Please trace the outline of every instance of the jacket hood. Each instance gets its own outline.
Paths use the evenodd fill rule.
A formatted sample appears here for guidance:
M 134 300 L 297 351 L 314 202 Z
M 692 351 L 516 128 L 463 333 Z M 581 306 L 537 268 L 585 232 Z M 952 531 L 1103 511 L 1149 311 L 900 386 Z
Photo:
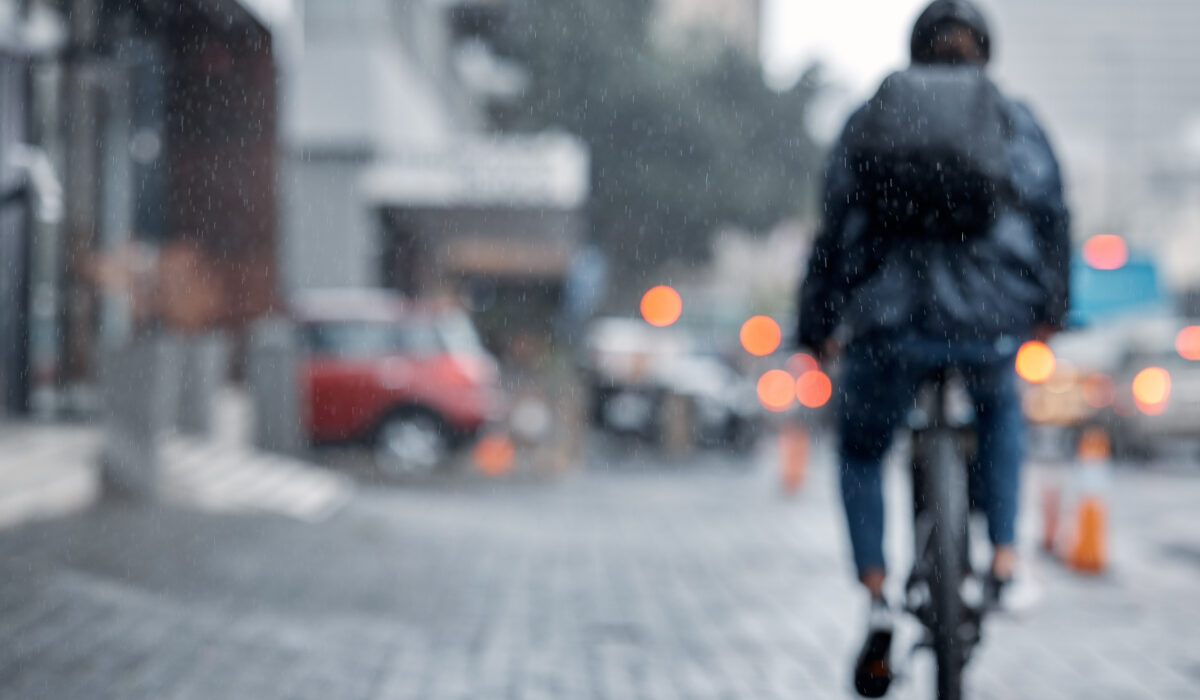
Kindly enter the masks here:
M 940 26 L 948 23 L 959 24 L 966 27 L 975 34 L 985 59 L 990 59 L 991 51 L 991 33 L 986 19 L 981 11 L 972 3 L 967 0 L 935 0 L 919 16 L 914 26 L 910 46 L 911 56 L 914 63 L 927 63 L 932 62 L 933 41 Z

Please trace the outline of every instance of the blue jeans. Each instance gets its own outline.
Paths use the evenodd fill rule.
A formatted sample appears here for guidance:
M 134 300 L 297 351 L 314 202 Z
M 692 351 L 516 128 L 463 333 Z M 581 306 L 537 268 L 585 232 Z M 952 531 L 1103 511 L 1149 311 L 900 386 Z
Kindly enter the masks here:
M 914 334 L 860 340 L 848 346 L 842 366 L 837 413 L 842 493 L 856 566 L 860 575 L 869 570 L 886 570 L 883 548 L 884 516 L 881 464 L 895 431 L 913 404 L 922 381 L 937 367 L 956 366 L 962 373 L 975 406 L 978 438 L 978 453 L 971 477 L 987 519 L 992 544 L 1007 545 L 1014 543 L 1024 426 L 1016 386 L 1014 359 L 1018 343 L 1014 338 L 954 341 L 938 340 Z

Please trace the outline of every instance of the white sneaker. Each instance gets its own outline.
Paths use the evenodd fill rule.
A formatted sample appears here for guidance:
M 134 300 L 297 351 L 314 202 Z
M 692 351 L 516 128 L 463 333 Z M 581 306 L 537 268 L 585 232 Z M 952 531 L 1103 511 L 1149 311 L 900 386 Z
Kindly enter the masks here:
M 985 592 L 988 611 L 1018 616 L 1028 613 L 1039 603 L 1042 597 L 1042 590 L 1031 575 L 1018 569 L 1013 576 L 1006 579 L 1000 579 L 990 574 L 985 579 Z
M 894 627 L 894 615 L 889 604 L 885 598 L 871 599 L 867 620 L 868 633 L 879 631 L 891 631 Z

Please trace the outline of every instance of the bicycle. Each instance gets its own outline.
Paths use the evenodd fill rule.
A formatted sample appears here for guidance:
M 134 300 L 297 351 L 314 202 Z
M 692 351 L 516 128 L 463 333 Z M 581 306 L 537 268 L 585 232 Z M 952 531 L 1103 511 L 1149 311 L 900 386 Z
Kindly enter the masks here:
M 914 512 L 914 564 L 905 588 L 905 610 L 919 620 L 926 630 L 926 637 L 913 649 L 932 648 L 937 666 L 937 697 L 941 700 L 959 700 L 962 695 L 963 670 L 980 638 L 983 610 L 982 601 L 970 603 L 964 601 L 963 586 L 974 577 L 970 562 L 969 533 L 970 497 L 964 433 L 973 434 L 973 411 L 969 400 L 952 406 L 954 397 L 966 395 L 958 374 L 950 368 L 938 369 L 921 387 L 916 407 L 910 412 L 908 424 L 912 435 L 912 457 Z

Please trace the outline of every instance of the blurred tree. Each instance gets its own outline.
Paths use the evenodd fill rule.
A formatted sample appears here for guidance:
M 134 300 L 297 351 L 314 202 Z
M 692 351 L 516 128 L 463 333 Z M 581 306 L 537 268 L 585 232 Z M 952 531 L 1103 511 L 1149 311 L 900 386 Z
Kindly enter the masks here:
M 807 112 L 820 86 L 818 67 L 811 67 L 791 89 L 780 93 L 766 86 L 759 66 L 737 51 L 696 50 L 696 54 L 658 52 L 650 37 L 654 0 L 512 0 L 509 16 L 499 32 L 497 48 L 527 66 L 531 84 L 519 101 L 495 108 L 494 116 L 499 129 L 522 131 L 558 127 L 581 136 L 592 151 L 592 192 L 588 214 L 595 242 L 613 258 L 616 282 L 633 279 L 667 260 L 697 262 L 708 258 L 710 235 L 723 224 L 760 232 L 786 217 L 806 214 L 821 153 L 806 129 Z

